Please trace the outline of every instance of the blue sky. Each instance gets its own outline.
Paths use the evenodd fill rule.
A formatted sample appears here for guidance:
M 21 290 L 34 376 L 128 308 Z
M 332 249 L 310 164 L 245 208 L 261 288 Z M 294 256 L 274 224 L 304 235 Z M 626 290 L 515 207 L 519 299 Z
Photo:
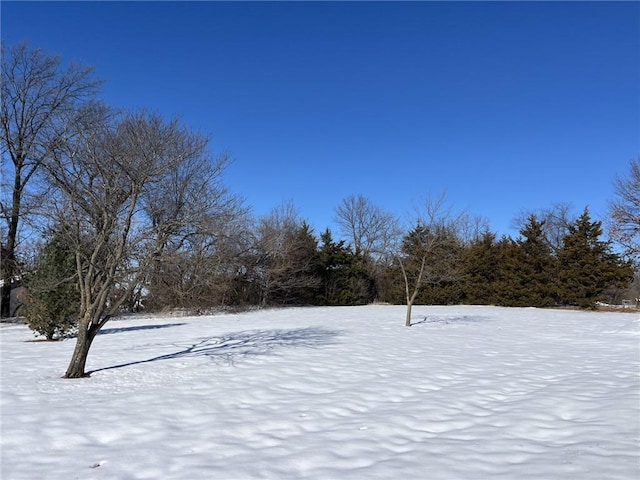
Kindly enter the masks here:
M 3 1 L 1 5 L 2 39 L 12 44 L 23 40 L 65 59 L 95 66 L 97 76 L 107 81 L 101 96 L 110 104 L 130 108 L 146 107 L 169 116 L 179 115 L 187 126 L 212 136 L 213 152 L 229 151 L 234 161 L 225 176 L 227 185 L 260 215 L 291 199 L 318 232 L 333 226 L 333 209 L 348 195 L 362 194 L 377 204 L 403 217 L 423 198 L 446 191 L 452 205 L 488 219 L 494 232 L 518 235 L 509 226 L 521 210 L 545 209 L 558 202 L 570 202 L 578 213 L 588 204 L 595 218 L 604 218 L 607 203 L 613 196 L 612 179 L 627 172 L 629 161 L 640 155 L 640 2 L 25 2 Z

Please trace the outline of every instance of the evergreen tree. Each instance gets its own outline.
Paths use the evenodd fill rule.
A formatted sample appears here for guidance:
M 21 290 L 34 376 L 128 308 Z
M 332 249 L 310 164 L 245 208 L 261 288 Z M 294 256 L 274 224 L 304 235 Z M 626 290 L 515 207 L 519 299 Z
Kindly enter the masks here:
M 494 281 L 489 285 L 494 285 L 489 296 L 491 304 L 506 306 L 521 306 L 520 293 L 521 295 L 520 282 L 521 276 L 519 270 L 520 266 L 519 253 L 519 248 L 516 242 L 510 237 L 504 236 L 497 242 L 495 246 L 497 270 L 496 271 Z
M 278 242 L 278 249 L 270 251 L 266 260 L 268 284 L 264 295 L 263 304 L 287 304 L 291 305 L 312 304 L 316 301 L 319 287 L 321 282 L 317 270 L 317 241 L 310 226 L 305 221 L 298 226 L 294 226 L 289 230 L 284 231 Z
M 556 265 L 549 242 L 544 232 L 545 221 L 540 221 L 533 214 L 528 217 L 527 222 L 520 232 L 522 238 L 517 241 L 518 251 L 518 274 L 519 280 L 516 293 L 517 303 L 522 306 L 546 307 L 554 304 L 555 290 L 555 279 Z
M 321 246 L 318 253 L 318 262 L 319 274 L 322 281 L 320 296 L 318 303 L 325 305 L 351 305 L 366 304 L 373 300 L 373 282 L 368 273 L 364 258 L 358 252 L 354 252 L 346 245 L 344 241 L 334 242 L 330 231 L 327 229 L 321 236 Z
M 564 237 L 562 246 L 558 252 L 558 260 L 560 264 L 560 294 L 562 302 L 569 305 L 575 305 L 585 308 L 593 308 L 595 303 L 606 289 L 613 286 L 623 288 L 629 286 L 633 278 L 633 272 L 630 262 L 624 262 L 619 255 L 613 253 L 610 242 L 598 240 L 603 233 L 602 222 L 596 221 L 592 222 L 587 207 L 583 213 L 569 228 L 569 233 Z
M 29 328 L 35 332 L 51 340 L 61 337 L 75 328 L 79 309 L 80 297 L 76 282 L 76 263 L 74 251 L 64 237 L 63 230 L 59 228 L 52 236 L 43 249 L 37 261 L 36 268 L 27 277 L 27 285 L 29 293 L 29 300 L 26 307 L 26 317 Z
M 471 242 L 464 252 L 464 274 L 462 280 L 462 302 L 468 304 L 490 304 L 495 302 L 495 291 L 497 278 L 499 270 L 498 259 L 498 250 L 496 244 L 496 236 L 494 233 L 487 231 L 483 235 Z

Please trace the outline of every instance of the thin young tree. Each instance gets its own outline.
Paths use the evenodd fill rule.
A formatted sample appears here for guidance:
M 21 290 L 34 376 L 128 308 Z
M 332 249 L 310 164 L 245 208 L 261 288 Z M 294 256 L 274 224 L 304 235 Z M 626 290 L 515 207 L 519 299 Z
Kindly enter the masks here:
M 25 218 L 35 213 L 44 194 L 41 185 L 36 185 L 43 162 L 51 156 L 54 149 L 70 135 L 78 106 L 92 98 L 101 83 L 92 78 L 92 68 L 75 64 L 63 65 L 60 58 L 31 47 L 26 42 L 11 47 L 3 43 L 1 65 L 0 130 L 2 157 L 2 181 L 0 187 L 0 214 L 5 223 L 3 244 L 2 275 L 3 284 L 0 313 L 3 317 L 8 315 L 11 279 L 17 274 L 17 256 L 21 226 Z
M 455 213 L 446 202 L 446 198 L 443 194 L 438 197 L 430 197 L 426 199 L 422 207 L 418 209 L 413 229 L 404 236 L 395 257 L 401 271 L 404 282 L 405 298 L 407 307 L 406 312 L 405 326 L 411 326 L 412 307 L 422 287 L 426 285 L 437 285 L 442 283 L 459 279 L 462 273 L 461 263 L 462 255 L 460 232 L 465 230 L 469 223 L 467 212 Z
M 167 121 L 159 115 L 143 112 L 132 114 L 115 114 L 104 107 L 96 106 L 79 113 L 83 128 L 76 133 L 74 143 L 61 150 L 47 164 L 49 179 L 61 193 L 60 207 L 67 222 L 75 251 L 78 282 L 81 299 L 78 318 L 78 332 L 75 349 L 65 375 L 66 379 L 86 376 L 86 362 L 90 347 L 98 332 L 117 312 L 130 293 L 142 280 L 154 258 L 157 232 L 177 222 L 175 216 L 169 214 L 161 220 L 153 219 L 145 212 L 143 199 L 158 189 L 169 188 L 164 181 L 168 173 L 179 168 L 185 160 L 184 149 L 193 142 L 199 145 L 201 155 L 206 155 L 205 143 L 199 143 L 190 131 L 179 124 L 177 120 Z

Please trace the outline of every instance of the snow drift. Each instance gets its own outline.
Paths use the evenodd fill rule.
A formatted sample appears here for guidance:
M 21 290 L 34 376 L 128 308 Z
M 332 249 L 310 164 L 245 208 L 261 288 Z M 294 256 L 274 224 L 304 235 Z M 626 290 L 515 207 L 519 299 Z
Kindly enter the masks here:
M 370 306 L 335 308 L 296 308 L 204 317 L 136 317 L 109 323 L 94 342 L 87 366 L 92 378 L 76 380 L 61 379 L 75 342 L 30 342 L 34 335 L 23 325 L 1 325 L 1 475 L 2 480 L 137 479 L 443 479 L 529 479 L 632 480 L 640 477 L 640 321 L 637 314 L 480 307 L 414 307 L 414 327 L 403 327 L 404 307 Z

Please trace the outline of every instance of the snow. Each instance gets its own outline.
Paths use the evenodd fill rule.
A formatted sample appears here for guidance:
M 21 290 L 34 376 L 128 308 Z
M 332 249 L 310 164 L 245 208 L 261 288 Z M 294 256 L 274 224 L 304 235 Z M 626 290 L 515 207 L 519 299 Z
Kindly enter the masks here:
M 33 335 L 24 325 L 4 324 L 0 327 L 1 365 L 1 476 L 2 480 L 64 479 L 392 479 L 527 479 L 634 480 L 640 478 L 640 321 L 637 314 L 486 307 L 414 307 L 414 327 L 404 328 L 404 306 L 380 306 L 276 309 L 203 317 L 137 317 L 109 322 L 92 346 L 87 367 L 93 376 L 78 380 L 62 379 L 75 342 L 33 342 Z

